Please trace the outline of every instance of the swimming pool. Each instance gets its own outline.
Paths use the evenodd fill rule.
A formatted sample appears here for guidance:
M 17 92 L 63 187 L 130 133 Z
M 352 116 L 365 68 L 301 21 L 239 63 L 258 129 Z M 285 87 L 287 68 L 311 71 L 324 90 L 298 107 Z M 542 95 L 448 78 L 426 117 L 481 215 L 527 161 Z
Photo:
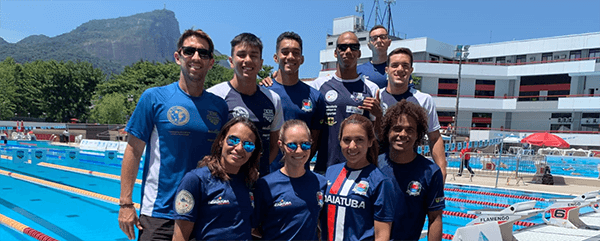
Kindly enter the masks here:
M 59 240 L 128 240 L 118 227 L 117 218 L 119 208 L 117 204 L 99 200 L 98 196 L 82 195 L 77 192 L 60 190 L 56 188 L 20 180 L 0 174 L 0 213 L 10 218 Z M 70 188 L 84 190 L 95 194 L 118 199 L 120 188 L 119 181 L 114 179 L 109 175 L 101 175 L 102 173 L 120 175 L 119 158 L 110 160 L 101 153 L 79 153 L 78 160 L 69 160 L 68 155 L 73 148 L 36 145 L 14 142 L 0 148 L 0 153 L 3 157 L 0 161 L 0 170 L 42 180 L 65 185 Z M 450 237 L 458 228 L 466 225 L 473 217 L 466 211 L 486 208 L 501 208 L 515 203 L 534 199 L 567 198 L 573 197 L 550 194 L 447 184 L 444 190 L 447 198 L 443 219 L 444 224 L 443 233 Z M 24 163 L 16 164 L 6 157 L 16 148 L 26 148 L 32 153 L 41 146 L 47 149 L 47 160 L 36 165 Z M 0 237 L 4 240 L 36 240 L 30 237 L 0 224 Z M 515 230 L 531 225 L 542 223 L 541 214 L 525 220 L 514 226 Z M 140 203 L 140 184 L 135 184 L 133 195 L 134 202 Z M 543 208 L 551 204 L 548 202 L 538 202 L 536 208 Z M 591 208 L 583 208 L 581 213 L 592 212 Z M 142 176 L 140 170 L 138 177 Z

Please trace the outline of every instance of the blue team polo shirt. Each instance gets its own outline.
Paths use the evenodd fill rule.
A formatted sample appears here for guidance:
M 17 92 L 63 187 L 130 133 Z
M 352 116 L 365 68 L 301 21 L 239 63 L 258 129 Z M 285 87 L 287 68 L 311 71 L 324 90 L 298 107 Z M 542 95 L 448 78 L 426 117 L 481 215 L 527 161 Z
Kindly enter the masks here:
M 226 101 L 229 112 L 229 119 L 239 116 L 243 116 L 249 118 L 255 125 L 258 129 L 263 148 L 259 168 L 260 176 L 264 176 L 270 173 L 269 165 L 270 143 L 270 133 L 279 130 L 284 123 L 283 112 L 279 95 L 268 89 L 257 86 L 257 91 L 251 95 L 246 95 L 239 92 L 231 86 L 229 81 L 215 85 L 206 91 L 213 93 Z
M 383 88 L 387 86 L 388 82 L 387 78 L 387 74 L 385 71 L 385 67 L 387 66 L 387 62 L 382 63 L 373 65 L 370 61 L 367 62 L 357 66 L 357 72 L 360 74 L 367 76 L 369 80 L 376 84 L 379 88 Z
M 227 104 L 220 97 L 205 91 L 198 97 L 192 97 L 180 89 L 178 81 L 166 86 L 150 88 L 143 93 L 125 129 L 128 133 L 138 138 L 146 143 L 146 151 L 143 172 L 141 214 L 153 217 L 172 219 L 174 198 L 176 189 L 185 173 L 196 168 L 197 162 L 210 153 L 211 146 L 215 139 L 218 132 L 227 120 Z
M 245 175 L 241 174 L 228 174 L 231 179 L 228 181 L 224 181 L 219 178 L 213 176 L 207 167 L 203 167 L 194 170 L 185 175 L 177 191 L 175 206 L 175 219 L 189 221 L 195 223 L 193 231 L 190 237 L 199 240 L 251 240 L 251 215 L 253 211 L 253 196 L 245 182 Z
M 323 195 L 327 185 L 327 181 L 324 176 L 308 171 L 303 176 L 296 178 L 292 178 L 284 174 L 279 170 L 260 179 L 257 183 L 255 191 L 256 195 L 255 217 L 258 224 L 262 227 L 263 233 L 263 240 L 317 240 L 317 226 L 323 203 Z
M 399 206 L 392 225 L 392 231 L 391 238 L 397 240 L 418 240 L 424 225 L 425 219 L 428 212 L 441 210 L 445 208 L 443 176 L 439 167 L 433 162 L 418 154 L 414 160 L 406 164 L 398 164 L 390 160 L 389 152 L 379 156 L 378 162 L 380 168 L 383 173 L 392 178 L 396 185 L 396 189 L 397 197 L 396 201 Z

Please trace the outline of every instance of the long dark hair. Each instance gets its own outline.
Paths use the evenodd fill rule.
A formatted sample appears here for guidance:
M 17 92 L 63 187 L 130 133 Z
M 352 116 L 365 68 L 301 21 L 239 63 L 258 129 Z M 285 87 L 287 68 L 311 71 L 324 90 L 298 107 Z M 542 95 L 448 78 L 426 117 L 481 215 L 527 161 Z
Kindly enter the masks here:
M 368 149 L 366 158 L 368 162 L 377 166 L 378 164 L 378 160 L 379 146 L 376 139 L 372 122 L 364 116 L 358 114 L 354 114 L 342 121 L 338 138 L 341 142 L 344 128 L 348 124 L 356 124 L 366 131 L 369 143 L 372 141 L 372 146 Z
M 258 167 L 262 149 L 262 144 L 258 130 L 252 122 L 247 117 L 235 117 L 226 123 L 222 128 L 214 142 L 211 148 L 211 154 L 206 156 L 198 163 L 198 167 L 207 166 L 211 172 L 212 175 L 228 182 L 230 178 L 221 163 L 223 144 L 225 138 L 232 126 L 239 123 L 243 124 L 250 129 L 256 138 L 254 141 L 255 145 L 255 149 L 247 162 L 240 167 L 239 173 L 242 173 L 246 175 L 246 183 L 251 184 L 255 182 L 258 178 Z

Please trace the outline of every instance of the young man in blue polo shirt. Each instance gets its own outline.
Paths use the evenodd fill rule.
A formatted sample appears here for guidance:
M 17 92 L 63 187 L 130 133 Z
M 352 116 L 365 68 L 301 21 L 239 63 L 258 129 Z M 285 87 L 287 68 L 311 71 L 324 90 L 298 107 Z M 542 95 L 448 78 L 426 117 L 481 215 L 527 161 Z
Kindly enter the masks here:
M 236 36 L 231 42 L 231 56 L 229 61 L 234 72 L 232 80 L 215 85 L 207 90 L 224 99 L 227 103 L 230 119 L 234 117 L 241 116 L 249 118 L 256 126 L 260 132 L 263 149 L 260 163 L 259 172 L 261 177 L 270 173 L 270 165 L 277 156 L 278 152 L 277 142 L 279 135 L 279 130 L 283 124 L 283 110 L 281 104 L 281 100 L 278 94 L 270 90 L 264 88 L 260 88 L 257 84 L 257 74 L 262 68 L 263 61 L 262 56 L 262 51 L 263 47 L 262 42 L 258 37 L 250 33 L 243 33 Z
M 209 36 L 201 30 L 185 30 L 177 44 L 178 50 L 174 54 L 175 61 L 181 66 L 180 79 L 172 84 L 146 90 L 142 95 L 125 130 L 129 133 L 129 138 L 122 162 L 121 177 L 120 209 L 118 218 L 120 227 L 130 240 L 135 238 L 134 224 L 140 231 L 139 240 L 171 240 L 174 228 L 174 200 L 176 190 L 185 173 L 195 168 L 199 160 L 210 153 L 210 148 L 217 134 L 227 119 L 227 104 L 221 98 L 204 90 L 205 77 L 214 63 L 213 53 L 214 45 Z M 132 198 L 132 193 L 144 146 L 146 151 L 143 173 L 140 218 L 138 219 Z
M 316 89 L 299 80 L 299 69 L 305 60 L 302 54 L 302 40 L 300 36 L 293 32 L 283 32 L 277 39 L 276 52 L 273 57 L 275 62 L 280 66 L 271 86 L 265 87 L 275 92 L 280 96 L 283 109 L 284 109 L 284 120 L 289 120 L 296 119 L 304 121 L 311 130 L 311 136 L 313 144 L 310 157 L 314 156 L 319 144 L 319 138 L 325 116 L 325 103 L 324 96 Z M 283 165 L 279 162 L 274 162 L 271 166 L 271 170 L 279 170 Z M 307 161 L 306 166 L 308 167 L 310 163 Z

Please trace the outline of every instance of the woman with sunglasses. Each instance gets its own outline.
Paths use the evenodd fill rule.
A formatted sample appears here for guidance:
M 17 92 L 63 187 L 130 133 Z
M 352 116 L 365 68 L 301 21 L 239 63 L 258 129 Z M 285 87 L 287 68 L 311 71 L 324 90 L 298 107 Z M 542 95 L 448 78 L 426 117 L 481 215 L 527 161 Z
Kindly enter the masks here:
M 178 189 L 175 201 L 175 227 L 173 240 L 188 240 L 192 238 L 199 240 L 216 239 L 239 240 L 251 240 L 251 223 L 250 218 L 253 211 L 253 195 L 249 188 L 258 178 L 258 164 L 262 147 L 257 128 L 245 117 L 236 117 L 225 124 L 213 144 L 211 150 L 211 155 L 204 157 L 199 163 L 198 168 L 191 171 L 184 176 Z
M 317 226 L 320 212 L 323 205 L 323 193 L 327 185 L 327 180 L 323 176 L 306 169 L 305 164 L 308 160 L 312 144 L 310 131 L 305 122 L 298 120 L 289 120 L 283 124 L 280 133 L 278 144 L 284 155 L 282 159 L 284 166 L 278 170 L 258 180 L 256 188 L 255 226 L 258 226 L 256 233 L 262 234 L 263 240 L 317 240 Z
M 322 220 L 323 234 L 326 240 L 389 240 L 394 213 L 396 209 L 395 205 L 393 184 L 390 179 L 377 168 L 378 152 L 378 146 L 371 121 L 362 115 L 353 114 L 342 122 L 339 137 L 341 149 L 346 162 L 333 165 L 328 168 L 326 175 L 329 183 L 325 195 L 325 202 L 324 215 Z

